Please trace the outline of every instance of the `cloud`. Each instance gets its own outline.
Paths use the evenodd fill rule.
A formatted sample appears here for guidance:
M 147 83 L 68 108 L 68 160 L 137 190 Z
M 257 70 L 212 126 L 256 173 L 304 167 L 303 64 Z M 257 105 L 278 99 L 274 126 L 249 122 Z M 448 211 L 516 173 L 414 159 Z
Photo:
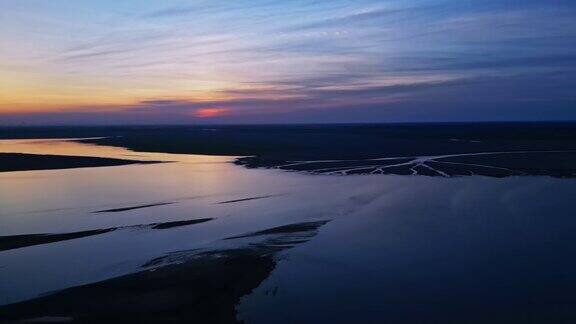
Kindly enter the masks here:
M 384 23 L 404 22 L 408 19 L 417 17 L 424 13 L 444 8 L 441 6 L 417 6 L 415 7 L 393 8 L 377 9 L 365 11 L 357 13 L 353 13 L 337 17 L 329 18 L 309 23 L 302 24 L 296 27 L 293 27 L 287 30 L 298 31 L 316 29 L 335 28 L 345 28 L 353 25 L 357 25 L 361 24 L 365 26 L 367 25 L 377 27 Z M 383 20 L 391 18 L 393 20 Z
M 167 99 L 146 99 L 148 100 L 144 100 L 140 101 L 140 104 L 144 105 L 155 106 L 166 106 L 181 105 L 185 105 L 189 103 L 187 100 Z
M 169 17 L 185 15 L 198 11 L 198 7 L 191 7 L 181 6 L 179 7 L 173 7 L 155 11 L 153 12 L 148 13 L 142 16 L 144 18 L 154 18 Z
M 456 101 L 476 117 L 489 97 L 494 105 L 517 106 L 521 102 L 542 106 L 565 105 L 568 94 L 557 89 L 572 89 L 576 73 L 576 4 L 572 1 L 550 1 L 528 0 L 523 2 L 467 0 L 457 2 L 445 0 L 407 0 L 392 2 L 369 0 L 220 1 L 200 0 L 192 2 L 168 1 L 161 3 L 128 2 L 118 6 L 87 2 L 77 7 L 89 8 L 84 15 L 65 16 L 70 9 L 65 2 L 54 4 L 56 11 L 16 14 L 27 19 L 24 25 L 11 14 L 3 16 L 9 33 L 0 34 L 12 45 L 0 54 L 3 70 L 14 85 L 5 92 L 18 94 L 14 102 L 50 103 L 50 107 L 58 106 L 55 98 L 79 102 L 70 105 L 76 112 L 56 113 L 71 119 L 106 115 L 117 120 L 157 120 L 165 122 L 196 122 L 200 109 L 225 107 L 226 113 L 205 118 L 202 122 L 229 120 L 274 119 L 273 114 L 280 116 L 318 116 L 338 111 L 339 118 L 356 117 L 346 111 L 363 107 L 367 119 L 385 116 L 375 111 L 379 109 L 406 117 L 409 113 L 390 107 L 403 107 L 417 118 L 425 106 L 446 103 L 460 115 Z M 0 12 L 9 12 L 9 5 L 0 4 Z M 0 108 L 11 104 L 0 99 Z M 548 76 L 563 71 L 564 76 Z M 519 109 L 518 118 L 524 117 Z

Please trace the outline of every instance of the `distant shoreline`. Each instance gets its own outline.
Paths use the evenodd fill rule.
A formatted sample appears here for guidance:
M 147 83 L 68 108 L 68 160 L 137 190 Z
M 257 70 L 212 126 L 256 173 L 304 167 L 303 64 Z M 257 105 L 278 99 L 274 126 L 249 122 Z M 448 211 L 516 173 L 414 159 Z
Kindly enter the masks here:
M 439 176 L 445 177 L 478 175 L 496 177 L 531 175 L 542 175 L 571 178 L 576 177 L 576 123 L 566 122 L 486 122 L 482 123 L 437 123 L 306 125 L 240 125 L 218 126 L 214 125 L 174 126 L 46 127 L 30 128 L 0 128 L 0 138 L 93 138 L 78 140 L 84 143 L 127 148 L 131 151 L 244 157 L 236 160 L 236 164 L 251 168 L 270 168 L 328 174 L 385 174 Z

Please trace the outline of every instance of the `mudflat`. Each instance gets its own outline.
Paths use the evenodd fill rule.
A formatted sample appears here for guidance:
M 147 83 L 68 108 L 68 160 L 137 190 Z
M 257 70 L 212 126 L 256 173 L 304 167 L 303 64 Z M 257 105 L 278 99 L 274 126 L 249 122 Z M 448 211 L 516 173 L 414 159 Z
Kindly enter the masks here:
M 110 166 L 115 166 L 133 164 L 143 164 L 156 163 L 158 162 L 126 160 L 106 158 L 71 156 L 49 155 L 23 154 L 17 153 L 0 153 L 0 172 L 22 171 L 39 170 L 64 169 L 79 168 Z

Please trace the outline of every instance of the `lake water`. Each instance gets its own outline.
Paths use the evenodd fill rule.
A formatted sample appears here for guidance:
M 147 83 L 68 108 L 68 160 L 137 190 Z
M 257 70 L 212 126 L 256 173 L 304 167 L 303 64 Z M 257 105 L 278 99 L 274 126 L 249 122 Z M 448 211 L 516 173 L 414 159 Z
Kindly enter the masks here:
M 510 177 L 501 179 L 475 176 L 452 178 L 383 175 L 323 176 L 276 170 L 248 169 L 233 164 L 233 157 L 131 152 L 125 149 L 84 144 L 68 140 L 0 140 L 0 152 L 76 155 L 162 161 L 167 163 L 59 170 L 0 173 L 0 235 L 73 232 L 114 227 L 125 227 L 105 234 L 0 252 L 0 304 L 13 303 L 65 288 L 103 280 L 136 271 L 147 261 L 171 252 L 192 249 L 214 249 L 234 244 L 224 238 L 299 222 L 330 220 L 313 239 L 279 254 L 276 268 L 267 279 L 238 305 L 239 316 L 250 323 L 339 322 L 428 322 L 421 319 L 444 318 L 445 322 L 472 322 L 492 316 L 498 318 L 517 317 L 519 312 L 527 316 L 567 313 L 576 301 L 576 262 L 574 257 L 576 221 L 576 180 L 545 177 Z M 202 218 L 215 218 L 209 222 L 159 231 L 132 226 Z M 113 213 L 94 212 L 149 204 L 162 205 Z

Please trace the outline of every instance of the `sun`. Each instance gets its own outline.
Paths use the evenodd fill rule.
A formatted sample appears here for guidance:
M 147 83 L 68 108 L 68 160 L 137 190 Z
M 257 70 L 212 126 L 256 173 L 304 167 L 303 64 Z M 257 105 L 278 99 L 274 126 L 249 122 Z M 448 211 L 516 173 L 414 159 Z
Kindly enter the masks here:
M 201 108 L 197 110 L 193 113 L 194 116 L 198 118 L 208 118 L 219 117 L 228 113 L 230 110 L 227 108 L 208 107 L 206 108 Z

